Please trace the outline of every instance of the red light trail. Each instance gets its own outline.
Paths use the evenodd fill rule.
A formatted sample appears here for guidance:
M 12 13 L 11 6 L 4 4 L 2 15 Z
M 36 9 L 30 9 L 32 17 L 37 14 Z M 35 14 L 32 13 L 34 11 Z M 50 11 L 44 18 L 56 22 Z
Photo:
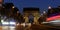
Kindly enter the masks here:
M 58 19 L 60 19 L 60 15 L 56 15 L 58 16 L 55 16 L 47 18 L 46 22 L 47 21 L 50 21 Z

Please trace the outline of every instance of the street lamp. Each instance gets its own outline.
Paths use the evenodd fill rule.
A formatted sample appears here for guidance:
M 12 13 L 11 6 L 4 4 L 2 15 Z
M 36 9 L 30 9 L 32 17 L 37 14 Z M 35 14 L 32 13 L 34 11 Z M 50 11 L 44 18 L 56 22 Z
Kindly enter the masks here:
M 48 9 L 51 9 L 51 6 L 49 6 Z
M 12 8 L 15 8 L 13 5 Z

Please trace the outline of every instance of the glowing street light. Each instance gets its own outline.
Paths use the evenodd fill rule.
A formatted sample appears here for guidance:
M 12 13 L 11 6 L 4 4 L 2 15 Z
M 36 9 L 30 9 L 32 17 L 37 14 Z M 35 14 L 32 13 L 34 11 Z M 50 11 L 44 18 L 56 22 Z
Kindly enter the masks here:
M 49 6 L 48 9 L 51 9 L 51 6 Z
M 43 11 L 44 15 L 46 12 L 47 11 Z
M 2 19 L 1 22 L 4 22 Z
M 12 8 L 15 8 L 13 5 Z

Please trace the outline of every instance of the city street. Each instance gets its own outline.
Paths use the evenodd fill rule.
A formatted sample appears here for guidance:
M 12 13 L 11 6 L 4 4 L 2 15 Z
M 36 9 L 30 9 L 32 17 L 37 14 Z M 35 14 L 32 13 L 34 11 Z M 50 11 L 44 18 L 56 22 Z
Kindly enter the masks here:
M 60 30 L 60 1 L 55 0 L 51 1 L 53 0 L 0 0 L 0 30 Z
M 59 28 L 47 25 L 43 25 L 31 24 L 33 25 L 29 26 L 28 25 L 24 27 L 25 26 L 19 25 L 14 27 L 12 26 L 0 26 L 0 30 L 60 30 Z
M 35 25 L 35 24 L 32 24 L 31 27 L 24 28 L 24 27 L 20 26 L 20 30 L 22 29 L 22 30 L 60 30 L 59 28 L 56 27 L 50 26 L 49 25 Z M 19 29 L 17 28 L 19 30 Z M 19 26 L 18 26 L 19 27 Z

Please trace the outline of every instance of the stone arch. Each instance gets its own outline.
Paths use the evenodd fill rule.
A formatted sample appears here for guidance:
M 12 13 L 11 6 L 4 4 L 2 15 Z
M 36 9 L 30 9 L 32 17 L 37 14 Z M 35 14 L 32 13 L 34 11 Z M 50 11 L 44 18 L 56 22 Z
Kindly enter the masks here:
M 39 8 L 33 8 L 29 7 L 27 8 L 23 8 L 24 15 L 25 21 L 26 22 L 28 22 L 28 18 L 29 20 L 28 16 L 30 15 L 34 16 L 34 23 L 37 23 L 37 21 L 40 15 Z

